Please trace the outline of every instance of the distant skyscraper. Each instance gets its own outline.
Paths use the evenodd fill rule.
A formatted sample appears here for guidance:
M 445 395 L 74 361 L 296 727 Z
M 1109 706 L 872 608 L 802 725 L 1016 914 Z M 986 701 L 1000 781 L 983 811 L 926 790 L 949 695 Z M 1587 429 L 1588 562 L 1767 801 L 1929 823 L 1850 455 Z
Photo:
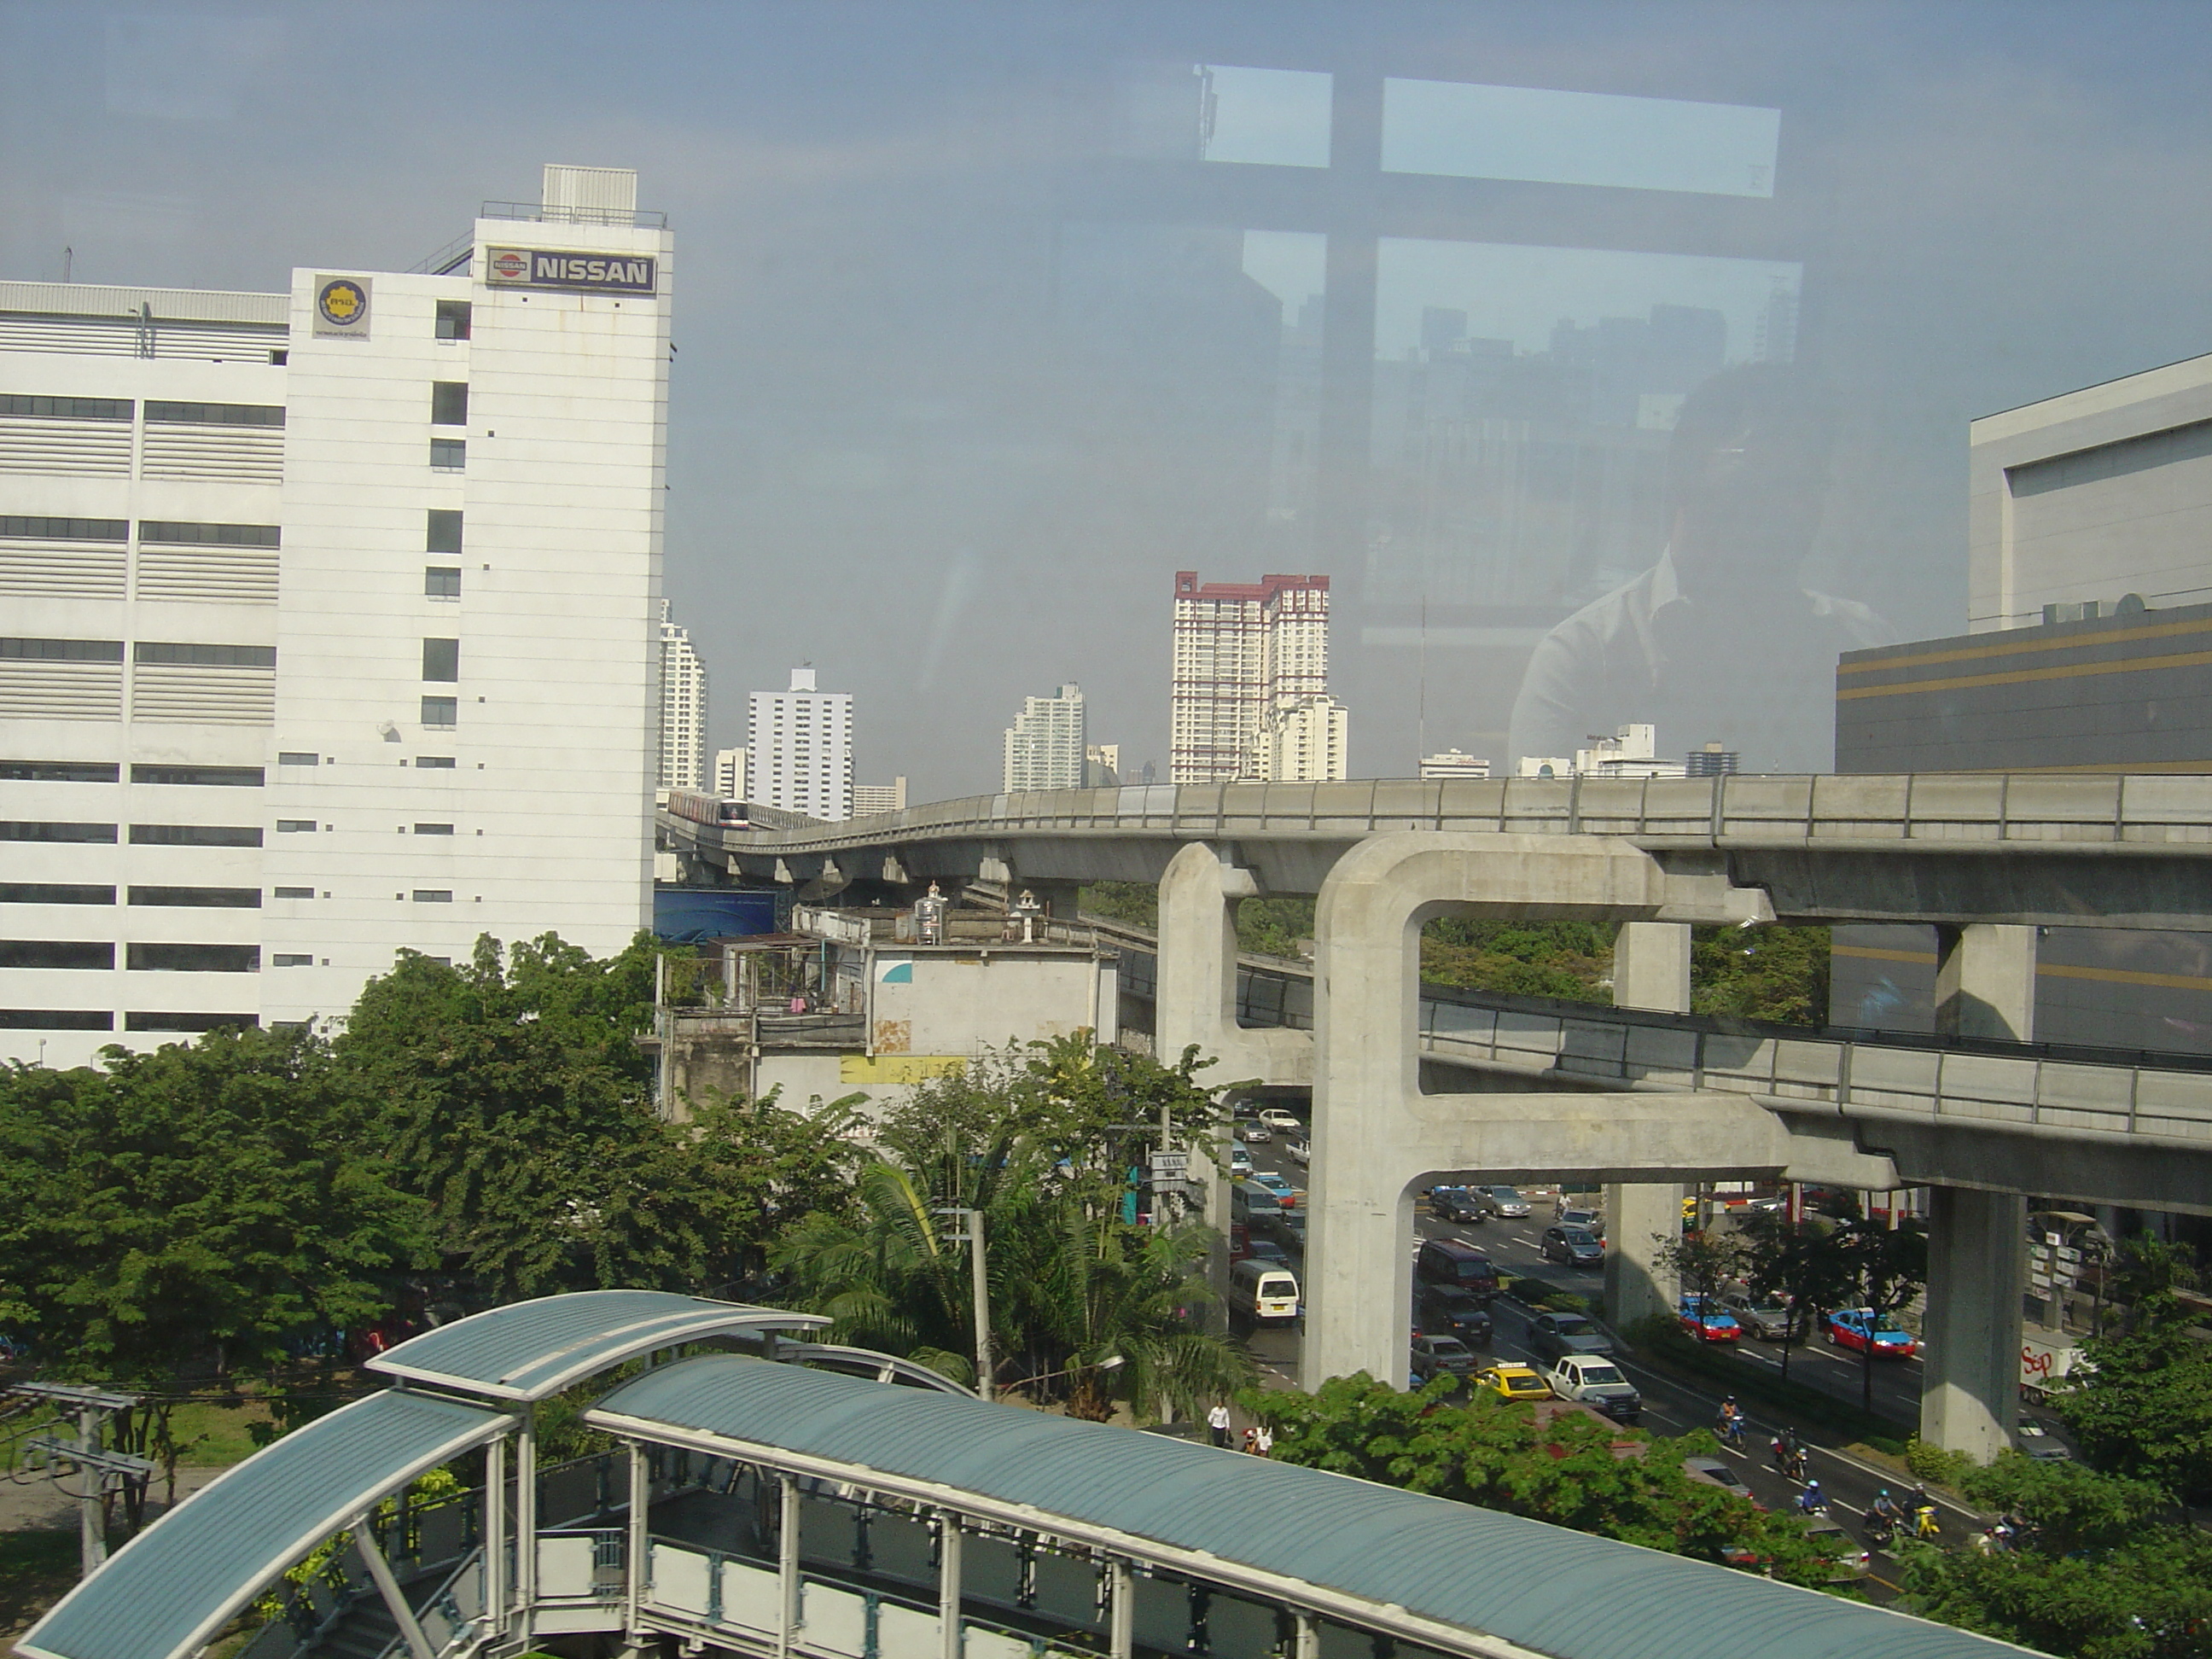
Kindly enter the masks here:
M 1176 782 L 1223 781 L 1252 775 L 1255 740 L 1268 710 L 1328 696 L 1328 576 L 1266 574 L 1258 584 L 1199 584 L 1196 572 L 1182 571 L 1176 578 L 1172 659 L 1170 779 Z
M 1085 745 L 1085 757 L 1084 787 L 1112 787 L 1119 785 L 1121 763 L 1118 744 L 1099 744 Z
M 1252 751 L 1243 775 L 1260 781 L 1290 782 L 1338 781 L 1347 777 L 1348 711 L 1334 699 L 1322 696 L 1284 702 L 1267 709 L 1252 741 Z
M 855 818 L 903 810 L 907 805 L 908 779 L 902 775 L 887 785 L 854 784 L 852 793 L 851 817 Z
M 749 751 L 744 746 L 716 750 L 714 760 L 714 793 L 721 799 L 741 800 L 747 798 Z
M 748 800 L 827 820 L 842 820 L 852 815 L 852 695 L 817 690 L 813 668 L 793 669 L 787 692 L 754 692 L 749 700 Z
M 1077 788 L 1084 786 L 1086 742 L 1085 702 L 1079 684 L 1062 684 L 1053 697 L 1028 696 L 1012 726 L 1004 732 L 1002 747 L 1002 787 L 1008 792 Z
M 661 697 L 659 787 L 702 791 L 708 783 L 707 752 L 708 673 L 688 639 L 688 630 L 669 620 L 669 601 L 664 599 L 660 605 L 659 637 Z

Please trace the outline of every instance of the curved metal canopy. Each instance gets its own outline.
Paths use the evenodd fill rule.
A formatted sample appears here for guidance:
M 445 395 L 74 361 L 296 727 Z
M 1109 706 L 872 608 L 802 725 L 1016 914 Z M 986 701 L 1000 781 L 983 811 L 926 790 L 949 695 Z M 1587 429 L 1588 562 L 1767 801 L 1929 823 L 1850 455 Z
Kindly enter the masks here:
M 515 1426 L 514 1417 L 460 1401 L 389 1389 L 303 1425 L 232 1468 L 156 1522 L 69 1594 L 15 1644 L 15 1652 L 39 1659 L 181 1659 L 202 1648 L 275 1575 L 376 1503 L 427 1470 Z
M 416 1336 L 368 1362 L 368 1368 L 391 1376 L 495 1400 L 522 1402 L 540 1401 L 617 1363 L 656 1350 L 715 1336 L 828 1326 L 825 1317 L 653 1291 L 607 1290 L 559 1295 L 495 1308 Z

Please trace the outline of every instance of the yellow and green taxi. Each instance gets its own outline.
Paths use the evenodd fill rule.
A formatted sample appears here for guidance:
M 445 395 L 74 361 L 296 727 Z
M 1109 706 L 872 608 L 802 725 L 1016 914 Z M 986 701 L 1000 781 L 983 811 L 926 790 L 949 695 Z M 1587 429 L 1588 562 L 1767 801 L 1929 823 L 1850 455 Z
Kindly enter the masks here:
M 1522 1364 L 1505 1363 L 1487 1367 L 1478 1373 L 1475 1378 L 1476 1387 L 1486 1389 L 1506 1400 L 1531 1400 L 1548 1398 L 1551 1393 L 1548 1384 L 1533 1368 Z

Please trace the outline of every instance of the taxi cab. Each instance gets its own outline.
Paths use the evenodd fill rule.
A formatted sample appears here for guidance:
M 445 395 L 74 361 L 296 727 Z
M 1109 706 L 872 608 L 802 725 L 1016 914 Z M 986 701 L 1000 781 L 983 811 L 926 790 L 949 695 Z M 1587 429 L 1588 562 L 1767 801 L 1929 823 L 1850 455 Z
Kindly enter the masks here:
M 1504 1363 L 1485 1368 L 1475 1376 L 1476 1387 L 1486 1389 L 1506 1400 L 1535 1400 L 1550 1398 L 1551 1389 L 1539 1373 L 1525 1364 Z

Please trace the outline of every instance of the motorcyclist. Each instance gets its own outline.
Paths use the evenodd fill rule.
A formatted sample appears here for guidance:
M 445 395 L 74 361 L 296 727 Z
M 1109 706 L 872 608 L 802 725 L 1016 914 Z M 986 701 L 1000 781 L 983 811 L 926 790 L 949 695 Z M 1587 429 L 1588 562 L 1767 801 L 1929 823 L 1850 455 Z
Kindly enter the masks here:
M 1796 1506 L 1799 1513 L 1808 1516 L 1825 1513 L 1826 1503 L 1817 1479 L 1809 1479 L 1797 1499 Z
M 1774 1440 L 1772 1449 L 1778 1469 L 1790 1480 L 1802 1479 L 1804 1466 L 1804 1445 L 1793 1427 L 1784 1426 Z
M 1735 1396 L 1731 1395 L 1725 1398 L 1720 1408 L 1717 1430 L 1719 1437 L 1723 1442 L 1739 1446 L 1742 1445 L 1745 1425 L 1744 1417 Z

